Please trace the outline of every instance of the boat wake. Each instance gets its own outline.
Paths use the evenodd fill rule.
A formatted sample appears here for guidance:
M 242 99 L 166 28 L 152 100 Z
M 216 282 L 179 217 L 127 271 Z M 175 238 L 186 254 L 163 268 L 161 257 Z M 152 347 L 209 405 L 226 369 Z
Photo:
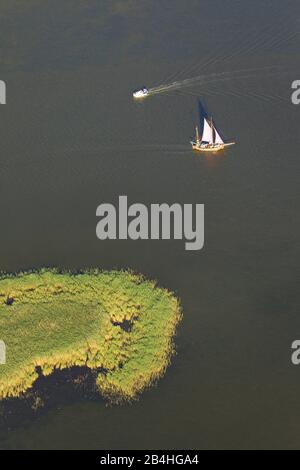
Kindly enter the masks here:
M 281 47 L 289 47 L 296 43 L 299 38 L 300 33 L 298 23 L 295 23 L 294 30 L 291 31 L 289 23 L 285 17 L 279 16 L 277 24 L 269 24 L 259 32 L 256 28 L 253 28 L 253 33 L 240 41 L 238 47 L 236 44 L 236 35 L 233 35 L 228 45 L 229 53 L 224 54 L 224 46 L 223 42 L 219 44 L 219 47 L 214 48 L 213 54 L 199 61 L 199 59 L 192 63 L 187 64 L 184 68 L 171 74 L 155 86 L 148 89 L 148 95 L 151 96 L 176 92 L 176 94 L 193 94 L 197 89 L 208 94 L 215 93 L 214 85 L 216 85 L 216 94 L 220 94 L 219 82 L 225 82 L 229 85 L 232 80 L 235 84 L 247 82 L 247 91 L 252 78 L 254 85 L 256 79 L 278 76 L 289 73 L 295 73 L 295 70 L 288 71 L 282 66 L 272 65 L 264 67 L 235 70 L 233 66 L 233 61 L 242 57 L 254 57 L 257 52 L 260 56 L 263 53 L 271 55 L 278 52 Z M 213 70 L 217 65 L 227 71 L 199 74 L 200 70 Z M 262 93 L 261 98 L 266 100 L 273 99 L 270 95 Z M 254 97 L 259 98 L 259 93 L 254 92 L 247 95 Z M 235 92 L 236 88 L 228 93 L 238 96 L 240 92 Z M 191 75 L 195 75 L 190 78 L 186 78 Z M 247 92 L 242 96 L 246 96 Z
M 270 67 L 253 68 L 213 73 L 209 74 L 204 74 L 194 77 L 151 88 L 149 88 L 148 93 L 150 95 L 172 92 L 173 91 L 179 91 L 197 86 L 203 86 L 225 81 L 263 78 L 277 74 L 288 73 L 279 66 L 268 66 Z

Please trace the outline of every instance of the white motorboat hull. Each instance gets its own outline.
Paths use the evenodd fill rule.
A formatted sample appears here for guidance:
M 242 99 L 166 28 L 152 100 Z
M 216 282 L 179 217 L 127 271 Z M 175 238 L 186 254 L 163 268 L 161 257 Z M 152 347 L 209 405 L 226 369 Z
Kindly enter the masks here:
M 133 97 L 136 99 L 140 99 L 144 98 L 149 94 L 149 90 L 147 88 L 143 88 L 143 89 L 138 90 L 134 92 L 133 93 Z

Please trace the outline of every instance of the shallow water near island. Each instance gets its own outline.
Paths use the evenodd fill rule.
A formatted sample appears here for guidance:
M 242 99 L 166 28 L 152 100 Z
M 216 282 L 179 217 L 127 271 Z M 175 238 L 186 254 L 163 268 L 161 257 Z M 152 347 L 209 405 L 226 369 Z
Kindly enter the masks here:
M 2 6 L 1 31 L 3 36 L 1 78 L 7 82 L 7 105 L 1 107 L 1 140 L 0 203 L 2 218 L 0 251 L 1 269 L 11 272 L 48 266 L 78 269 L 97 266 L 107 269 L 128 267 L 149 277 L 176 293 L 181 299 L 184 317 L 176 338 L 177 354 L 163 379 L 133 404 L 107 407 L 102 399 L 71 397 L 68 402 L 52 403 L 44 411 L 29 416 L 21 408 L 14 425 L 9 427 L 6 420 L 0 421 L 0 449 L 54 448 L 85 449 L 298 448 L 300 370 L 290 363 L 290 345 L 300 332 L 298 284 L 299 272 L 299 129 L 300 108 L 291 104 L 291 81 L 298 79 L 299 59 L 299 1 L 240 2 L 219 0 L 198 2 L 164 1 L 155 7 L 151 2 L 75 2 L 30 0 L 25 6 Z M 198 252 L 185 252 L 183 241 L 118 241 L 100 242 L 95 235 L 96 207 L 103 202 L 117 203 L 119 195 L 128 195 L 128 203 L 205 203 L 205 248 Z M 222 82 L 154 95 L 141 102 L 133 102 L 130 91 L 140 86 L 154 86 L 207 73 L 262 67 L 281 64 L 286 70 L 295 68 L 295 73 Z M 207 157 L 191 153 L 189 141 L 198 118 L 198 96 L 226 137 L 235 139 L 238 144 L 220 155 Z

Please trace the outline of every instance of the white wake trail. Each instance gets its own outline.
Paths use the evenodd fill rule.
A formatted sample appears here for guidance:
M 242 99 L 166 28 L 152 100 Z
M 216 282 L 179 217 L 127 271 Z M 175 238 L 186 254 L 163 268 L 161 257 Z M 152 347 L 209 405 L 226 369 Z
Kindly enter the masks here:
M 264 72 L 264 76 L 266 76 L 266 73 L 270 73 L 274 74 L 277 70 L 277 73 L 281 71 L 280 66 L 272 66 L 268 67 L 247 69 L 208 74 L 204 75 L 204 74 L 194 77 L 151 88 L 149 90 L 149 95 L 164 93 L 171 91 L 179 90 L 185 88 L 193 86 L 197 84 L 201 85 L 202 84 L 211 83 L 226 80 L 252 78 L 250 77 L 256 78 L 258 72 Z

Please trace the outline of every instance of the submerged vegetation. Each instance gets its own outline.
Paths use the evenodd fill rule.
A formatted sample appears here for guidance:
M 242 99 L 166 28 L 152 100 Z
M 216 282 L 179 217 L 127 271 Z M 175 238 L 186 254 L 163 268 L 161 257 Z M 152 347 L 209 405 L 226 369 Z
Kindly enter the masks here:
M 156 287 L 154 282 L 145 280 L 142 276 L 120 271 L 102 272 L 97 270 L 84 272 L 80 274 L 60 273 L 55 270 L 42 270 L 38 272 L 18 274 L 14 276 L 4 275 L 0 278 L 0 338 L 6 343 L 6 364 L 0 366 L 0 398 L 17 397 L 30 389 L 40 374 L 49 375 L 54 371 L 79 366 L 84 366 L 97 372 L 96 385 L 101 394 L 111 400 L 134 399 L 136 395 L 154 382 L 164 374 L 174 350 L 173 339 L 181 315 L 178 300 L 167 290 Z

